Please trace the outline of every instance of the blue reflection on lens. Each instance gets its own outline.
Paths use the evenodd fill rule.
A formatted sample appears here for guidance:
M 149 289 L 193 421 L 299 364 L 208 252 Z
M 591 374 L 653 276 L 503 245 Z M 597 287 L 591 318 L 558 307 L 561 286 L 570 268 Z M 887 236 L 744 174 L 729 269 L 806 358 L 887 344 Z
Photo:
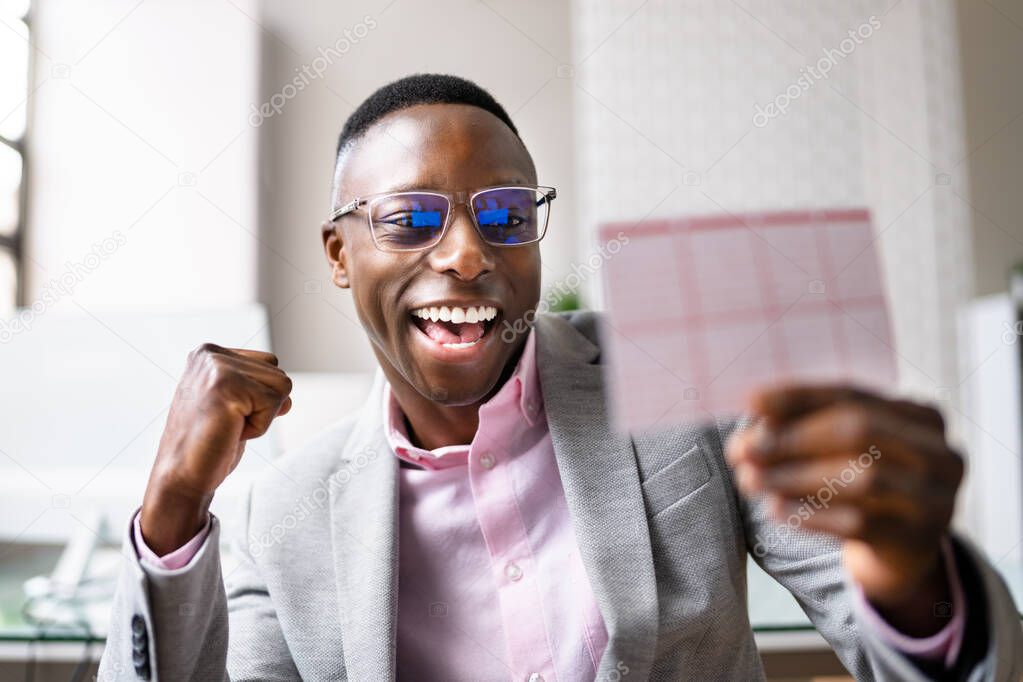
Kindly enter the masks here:
M 481 225 L 507 225 L 509 221 L 508 219 L 509 211 L 506 207 L 503 209 L 482 209 L 478 211 L 478 220 Z
M 441 212 L 437 211 L 411 211 L 412 227 L 441 227 Z

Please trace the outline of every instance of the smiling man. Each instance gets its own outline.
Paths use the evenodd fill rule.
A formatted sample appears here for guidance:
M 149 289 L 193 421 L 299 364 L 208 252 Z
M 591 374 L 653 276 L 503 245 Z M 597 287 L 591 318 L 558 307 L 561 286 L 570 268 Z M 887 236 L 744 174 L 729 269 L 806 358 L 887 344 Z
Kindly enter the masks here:
M 759 393 L 751 406 L 752 420 L 676 428 L 634 437 L 613 434 L 608 426 L 597 315 L 540 315 L 528 333 L 504 339 L 498 325 L 530 318 L 540 296 L 540 242 L 547 229 L 557 192 L 539 184 L 533 161 L 504 109 L 473 83 L 449 76 L 416 75 L 374 92 L 348 119 L 339 141 L 330 218 L 321 229 L 334 284 L 350 291 L 381 370 L 365 406 L 279 461 L 249 492 L 231 568 L 221 575 L 219 521 L 207 512 L 213 494 L 239 461 L 246 443 L 291 409 L 290 382 L 271 354 L 207 344 L 192 353 L 169 416 L 141 509 L 132 519 L 100 679 L 222 680 L 478 680 L 763 679 L 748 618 L 745 576 L 747 552 L 792 592 L 856 679 L 1020 679 L 1023 651 L 1019 620 L 1003 582 L 981 556 L 948 529 L 963 463 L 946 442 L 941 417 L 930 408 L 838 387 L 796 387 Z M 780 525 L 829 479 L 839 478 L 866 453 L 868 462 L 825 508 L 814 507 L 796 530 Z

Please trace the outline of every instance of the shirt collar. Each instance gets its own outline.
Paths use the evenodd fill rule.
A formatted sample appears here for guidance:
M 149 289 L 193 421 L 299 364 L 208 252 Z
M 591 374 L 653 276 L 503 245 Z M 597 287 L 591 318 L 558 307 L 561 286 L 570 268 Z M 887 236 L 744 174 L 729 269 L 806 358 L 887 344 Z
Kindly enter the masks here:
M 446 446 L 432 450 L 415 447 L 409 440 L 405 424 L 405 416 L 391 390 L 389 384 L 385 380 L 383 395 L 383 414 L 385 431 L 389 445 L 398 457 L 418 467 L 438 469 L 461 465 L 467 462 L 470 444 Z M 543 402 L 539 384 L 536 362 L 535 329 L 530 329 L 519 360 L 513 373 L 500 389 L 484 406 L 502 402 L 509 402 L 509 392 L 514 392 L 518 409 L 525 422 L 531 426 L 542 416 Z

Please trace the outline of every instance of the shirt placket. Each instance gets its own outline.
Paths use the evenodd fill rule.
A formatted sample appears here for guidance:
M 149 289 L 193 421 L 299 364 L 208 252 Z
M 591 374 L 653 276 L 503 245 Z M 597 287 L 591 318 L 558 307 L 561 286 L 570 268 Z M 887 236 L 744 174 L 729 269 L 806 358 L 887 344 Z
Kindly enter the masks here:
M 536 563 L 529 544 L 526 529 L 519 510 L 510 470 L 510 457 L 487 444 L 503 441 L 499 434 L 491 432 L 498 438 L 484 440 L 476 439 L 471 446 L 468 461 L 470 484 L 477 515 L 489 555 L 491 569 L 498 593 L 504 630 L 512 667 L 512 679 L 540 682 L 557 680 L 546 630 L 542 600 L 536 574 Z M 486 410 L 514 409 L 513 405 L 492 405 L 480 411 L 480 426 L 482 432 Z

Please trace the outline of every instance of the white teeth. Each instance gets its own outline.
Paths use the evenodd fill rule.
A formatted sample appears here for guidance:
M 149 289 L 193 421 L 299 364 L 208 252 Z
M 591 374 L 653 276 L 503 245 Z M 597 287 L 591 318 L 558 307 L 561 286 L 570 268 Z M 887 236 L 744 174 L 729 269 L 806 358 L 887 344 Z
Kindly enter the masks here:
M 493 306 L 459 307 L 455 306 L 445 307 L 430 306 L 413 310 L 412 314 L 423 319 L 434 321 L 449 321 L 455 323 L 470 323 L 487 322 L 497 317 L 497 308 Z
M 478 340 L 470 342 L 448 343 L 439 344 L 447 348 L 459 349 L 466 348 L 473 346 L 480 342 L 481 339 L 476 339 Z

